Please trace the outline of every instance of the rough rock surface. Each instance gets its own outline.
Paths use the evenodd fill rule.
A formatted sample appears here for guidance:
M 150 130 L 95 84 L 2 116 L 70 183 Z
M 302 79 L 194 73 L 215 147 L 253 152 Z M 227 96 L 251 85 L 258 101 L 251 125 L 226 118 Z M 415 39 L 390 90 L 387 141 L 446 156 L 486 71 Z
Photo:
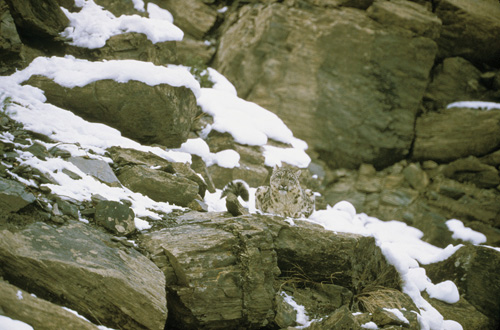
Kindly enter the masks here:
M 112 232 L 119 235 L 128 235 L 135 231 L 136 229 L 134 221 L 135 215 L 132 209 L 127 205 L 119 202 L 111 201 L 102 201 L 97 204 L 94 219 L 95 217 L 96 222 Z
M 32 326 L 36 329 L 45 330 L 57 329 L 63 325 L 65 329 L 72 330 L 97 330 L 98 328 L 90 323 L 85 321 L 68 311 L 59 306 L 33 296 L 29 293 L 3 281 L 0 281 L 0 292 L 2 292 L 2 299 L 0 299 L 0 306 L 1 314 L 15 320 L 19 320 Z
M 169 147 L 179 147 L 187 138 L 192 123 L 197 112 L 195 96 L 190 89 L 183 87 L 174 87 L 164 84 L 149 86 L 139 81 L 130 81 L 126 83 L 119 83 L 113 80 L 100 80 L 89 84 L 83 87 L 65 88 L 47 78 L 39 76 L 34 76 L 26 83 L 43 89 L 48 102 L 69 110 L 88 120 L 101 122 L 120 130 L 123 135 L 143 143 L 157 143 Z
M 500 136 L 498 133 L 498 128 L 500 124 L 500 110 L 483 111 L 478 109 L 455 108 L 451 108 L 437 112 L 431 112 L 418 118 L 416 124 L 416 135 L 413 150 L 413 157 L 418 160 L 434 160 L 440 162 L 447 162 L 471 155 L 476 156 L 483 156 L 497 149 L 500 145 Z
M 468 245 L 461 248 L 453 255 L 444 261 L 426 266 L 427 274 L 434 283 L 440 282 L 446 278 L 453 281 L 457 286 L 461 295 L 479 311 L 488 317 L 492 323 L 492 328 L 500 326 L 500 301 L 498 298 L 500 294 L 500 275 L 498 271 L 500 264 L 500 256 L 499 252 L 487 247 Z
M 8 212 L 13 212 L 17 211 L 22 208 L 35 201 L 35 196 L 25 190 L 25 185 L 16 181 L 0 178 L 0 209 L 4 210 Z
M 363 162 L 374 164 L 378 167 L 385 167 L 406 156 L 412 143 L 414 122 L 437 50 L 436 43 L 429 38 L 419 37 L 409 30 L 382 25 L 369 18 L 361 11 L 348 8 L 336 9 L 313 8 L 308 11 L 274 3 L 268 6 L 258 5 L 251 9 L 245 7 L 240 11 L 237 22 L 224 30 L 215 60 L 215 67 L 235 85 L 240 96 L 257 103 L 279 115 L 298 137 L 308 142 L 310 148 L 316 152 L 333 167 L 357 168 Z M 428 13 L 429 20 L 435 20 L 434 16 Z
M 140 166 L 129 166 L 120 171 L 118 178 L 122 184 L 132 190 L 143 194 L 158 202 L 169 202 L 181 206 L 186 206 L 198 196 L 199 187 L 194 181 L 160 170 L 151 169 L 150 167 Z
M 24 290 L 68 307 L 77 311 L 89 319 L 112 327 L 119 324 L 122 329 L 163 329 L 167 315 L 164 277 L 154 264 L 136 251 L 131 249 L 125 251 L 111 247 L 112 243 L 106 235 L 82 223 L 72 222 L 60 228 L 37 222 L 16 233 L 5 230 L 0 231 L 0 257 L 3 277 Z
M 89 159 L 82 157 L 71 157 L 67 160 L 80 169 L 83 173 L 90 175 L 103 182 L 111 186 L 119 186 L 120 182 L 107 162 L 103 161 L 104 160 Z
M 56 0 L 49 0 L 41 2 L 36 0 L 5 0 L 9 6 L 10 11 L 18 29 L 26 36 L 31 37 L 55 38 L 59 37 L 59 33 L 63 31 L 68 26 L 69 21 L 60 8 Z
M 438 42 L 440 49 L 440 57 L 449 57 L 460 56 L 468 59 L 474 62 L 484 62 L 496 65 L 500 65 L 500 46 L 497 41 L 500 37 L 500 7 L 498 2 L 485 0 L 479 1 L 473 3 L 467 0 L 441 0 L 436 7 L 436 13 L 442 21 L 443 25 L 441 36 Z
M 275 276 L 281 273 L 285 278 L 298 269 L 305 270 L 308 281 L 320 284 L 332 281 L 343 286 L 342 290 L 334 289 L 340 297 L 351 289 L 358 293 L 368 286 L 399 287 L 399 276 L 394 268 L 388 265 L 372 238 L 345 234 L 336 234 L 326 231 L 320 226 L 297 220 L 295 226 L 291 226 L 280 218 L 255 215 L 229 218 L 222 214 L 201 214 L 193 212 L 177 218 L 178 226 L 145 234 L 139 244 L 151 254 L 153 260 L 165 273 L 168 291 L 169 310 L 173 319 L 168 321 L 171 326 L 186 329 L 205 328 L 209 329 L 233 327 L 237 324 L 249 329 L 263 327 L 274 319 L 273 309 L 276 291 L 273 285 Z

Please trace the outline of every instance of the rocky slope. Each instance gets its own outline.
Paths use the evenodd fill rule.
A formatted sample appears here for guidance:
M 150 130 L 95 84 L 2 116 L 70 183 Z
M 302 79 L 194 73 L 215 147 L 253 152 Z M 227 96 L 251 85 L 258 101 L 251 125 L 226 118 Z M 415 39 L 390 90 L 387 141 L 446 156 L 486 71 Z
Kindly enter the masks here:
M 67 329 L 277 329 L 304 326 L 311 329 L 356 329 L 371 322 L 384 329 L 459 329 L 497 329 L 500 323 L 499 251 L 460 240 L 446 222 L 454 217 L 485 236 L 485 245 L 500 247 L 500 110 L 497 103 L 483 103 L 481 108 L 447 104 L 460 101 L 500 102 L 500 6 L 497 1 L 483 0 L 471 5 L 466 0 L 416 1 L 329 0 L 277 1 L 145 1 L 94 1 L 109 11 L 106 18 L 124 17 L 119 33 L 113 34 L 98 47 L 81 47 L 69 38 L 67 29 L 85 1 L 59 0 L 0 0 L 0 50 L 1 74 L 24 87 L 0 84 L 2 107 L 0 117 L 0 322 L 19 319 L 37 329 L 53 329 L 63 323 Z M 258 104 L 280 116 L 295 136 L 307 142 L 310 160 L 300 162 L 303 184 L 320 193 L 317 210 L 347 199 L 359 211 L 384 220 L 397 220 L 423 231 L 422 240 L 440 248 L 459 243 L 467 244 L 447 259 L 418 266 L 422 281 L 453 282 L 461 296 L 457 303 L 446 303 L 422 288 L 422 300 L 417 302 L 408 285 L 407 279 L 376 236 L 336 232 L 304 220 L 289 221 L 269 215 L 230 216 L 228 212 L 206 212 L 218 190 L 233 179 L 244 179 L 254 188 L 267 182 L 273 159 L 288 160 L 280 152 L 297 150 L 297 141 L 272 122 L 264 143 L 247 143 L 239 134 L 222 130 L 218 115 L 199 99 L 209 90 L 195 86 L 194 77 L 168 80 L 165 76 L 179 77 L 186 73 L 170 64 L 186 64 L 204 88 L 213 86 L 215 74 L 205 71 L 207 65 L 216 68 L 234 84 L 240 97 Z M 144 19 L 168 15 L 161 8 L 167 9 L 185 36 L 179 39 L 174 32 L 168 41 L 153 40 Z M 119 64 L 116 75 L 79 83 L 82 65 L 104 61 Z M 126 59 L 156 64 L 141 67 L 155 82 L 122 79 L 137 67 L 126 68 Z M 181 160 L 187 139 L 194 141 L 201 136 L 208 152 L 191 152 L 190 162 Z M 57 109 L 65 109 L 90 122 L 104 123 L 99 128 L 81 120 L 79 127 L 68 125 L 75 119 Z M 312 324 L 299 323 L 301 313 L 295 304 L 304 305 Z M 62 81 L 57 70 L 64 66 L 74 86 Z M 227 156 L 237 155 L 238 166 L 227 166 Z M 44 92 L 33 102 L 30 85 Z

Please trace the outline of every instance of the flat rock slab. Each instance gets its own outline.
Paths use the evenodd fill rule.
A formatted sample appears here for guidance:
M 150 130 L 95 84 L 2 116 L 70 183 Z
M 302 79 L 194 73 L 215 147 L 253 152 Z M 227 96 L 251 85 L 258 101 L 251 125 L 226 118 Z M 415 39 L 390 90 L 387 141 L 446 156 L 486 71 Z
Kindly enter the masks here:
M 227 213 L 200 213 L 192 212 L 177 218 L 178 226 L 145 234 L 139 244 L 151 254 L 152 259 L 165 274 L 167 286 L 170 316 L 167 325 L 182 325 L 183 329 L 208 329 L 233 328 L 258 329 L 273 321 L 275 314 L 273 308 L 276 294 L 275 279 L 280 274 L 286 276 L 301 269 L 307 278 L 318 283 L 328 282 L 332 280 L 356 293 L 371 284 L 398 289 L 399 285 L 399 275 L 393 266 L 388 265 L 372 237 L 367 237 L 351 234 L 339 234 L 324 230 L 321 226 L 297 219 L 292 227 L 280 217 L 252 215 L 228 218 Z
M 64 325 L 64 329 L 73 330 L 98 330 L 96 326 L 84 320 L 59 306 L 42 299 L 33 296 L 29 293 L 3 281 L 0 281 L 0 291 L 2 294 L 0 301 L 0 307 L 2 314 L 12 319 L 21 321 L 30 325 L 38 330 L 50 330 L 57 329 Z
M 4 278 L 16 285 L 43 298 L 75 310 L 94 322 L 103 324 L 110 327 L 124 329 L 163 329 L 167 316 L 165 282 L 163 274 L 151 261 L 133 249 L 125 250 L 114 247 L 108 236 L 82 223 L 70 221 L 68 225 L 57 227 L 37 222 L 21 231 L 13 233 L 6 230 L 0 231 L 0 261 Z
M 16 181 L 0 178 L 0 208 L 8 212 L 13 212 L 17 211 L 22 208 L 35 201 L 35 196 L 25 190 L 25 185 Z
M 107 162 L 101 160 L 93 159 L 89 159 L 81 157 L 71 157 L 67 160 L 80 169 L 83 172 L 94 177 L 99 180 L 111 186 L 120 186 L 120 182 Z

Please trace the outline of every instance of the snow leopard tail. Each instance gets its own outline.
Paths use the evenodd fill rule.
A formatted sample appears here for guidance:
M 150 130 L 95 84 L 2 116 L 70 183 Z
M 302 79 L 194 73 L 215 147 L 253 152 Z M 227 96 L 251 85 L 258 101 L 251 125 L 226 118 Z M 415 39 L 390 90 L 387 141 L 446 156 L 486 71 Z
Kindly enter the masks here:
M 244 207 L 241 204 L 238 200 L 239 195 L 245 201 L 249 201 L 249 190 L 248 186 L 244 181 L 240 180 L 235 180 L 227 184 L 222 193 L 221 198 L 226 197 L 226 207 L 229 213 L 230 213 L 234 216 L 238 216 L 242 215 L 249 214 L 248 210 Z
M 230 195 L 228 194 L 232 194 L 236 196 L 236 197 L 240 196 L 244 201 L 248 201 L 249 199 L 249 191 L 248 184 L 242 180 L 233 180 L 233 181 L 227 184 L 224 188 L 221 197 L 226 197 Z

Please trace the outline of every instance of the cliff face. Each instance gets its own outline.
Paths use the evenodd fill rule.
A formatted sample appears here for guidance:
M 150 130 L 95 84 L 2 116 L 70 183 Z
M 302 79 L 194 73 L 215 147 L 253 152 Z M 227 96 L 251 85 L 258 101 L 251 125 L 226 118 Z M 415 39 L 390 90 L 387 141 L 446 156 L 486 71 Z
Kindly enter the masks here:
M 118 329 L 277 329 L 303 326 L 312 329 L 359 329 L 362 324 L 387 329 L 403 326 L 412 329 L 498 329 L 499 321 L 498 250 L 473 244 L 500 246 L 500 107 L 500 19 L 500 5 L 496 0 L 384 1 L 363 0 L 209 1 L 16 0 L 0 0 L 0 296 L 0 323 L 18 319 L 38 329 L 54 329 L 63 324 L 69 329 L 95 329 L 97 324 Z M 273 165 L 285 162 L 302 168 L 301 184 L 317 192 L 316 212 L 309 220 L 285 219 L 270 215 L 252 214 L 233 218 L 226 212 L 219 192 L 230 180 L 243 179 L 252 187 L 267 184 Z M 454 217 L 469 235 L 459 235 Z M 61 306 L 69 308 L 91 321 L 83 320 Z M 462 249 L 448 244 L 467 243 Z

